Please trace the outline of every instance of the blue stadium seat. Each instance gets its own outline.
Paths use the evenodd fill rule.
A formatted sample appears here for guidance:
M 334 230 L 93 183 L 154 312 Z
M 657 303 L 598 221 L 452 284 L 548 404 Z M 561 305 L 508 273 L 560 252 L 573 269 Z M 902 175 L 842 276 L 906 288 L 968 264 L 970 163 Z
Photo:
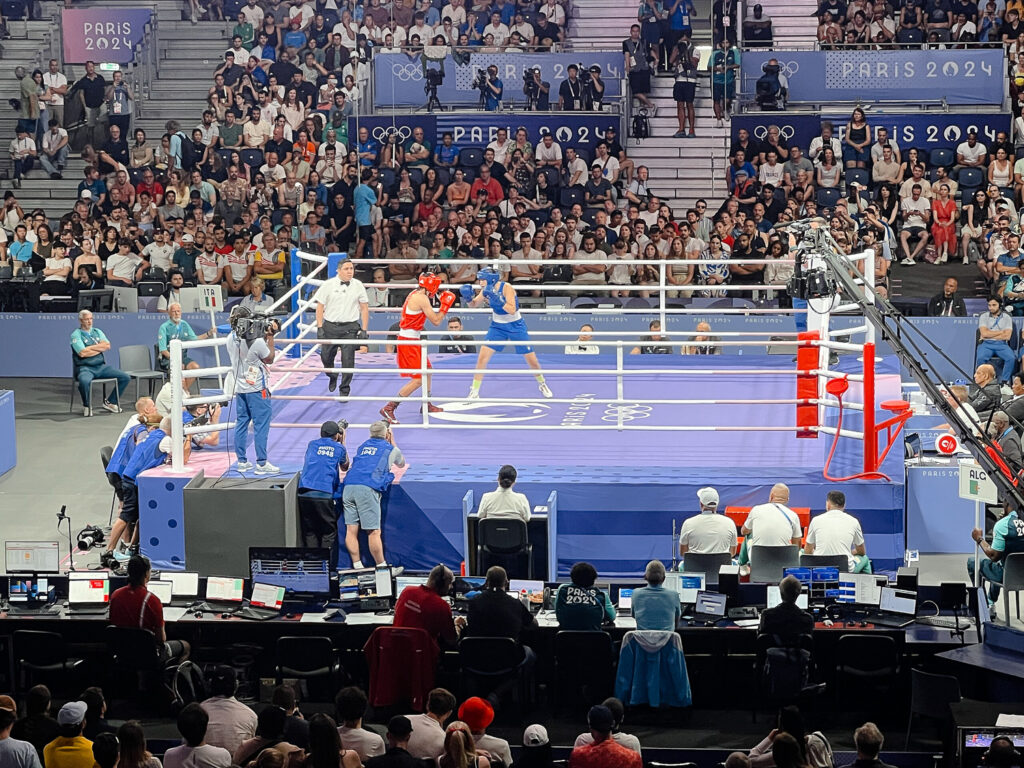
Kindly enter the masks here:
M 547 178 L 548 185 L 552 187 L 558 187 L 560 183 L 560 176 L 557 170 L 550 166 L 545 166 L 537 169 L 536 174 L 538 178 L 543 175 Z
M 424 182 L 424 172 L 419 168 L 409 168 L 410 180 L 414 186 L 418 187 Z
M 234 150 L 228 149 L 219 149 L 215 151 L 220 158 L 225 168 L 228 168 L 230 164 L 231 156 Z
M 396 186 L 397 182 L 396 174 L 393 168 L 380 168 L 380 175 L 381 181 L 385 189 L 390 190 Z
M 240 160 L 251 168 L 257 171 L 264 164 L 263 152 L 259 149 L 244 149 L 239 152 Z
M 929 163 L 933 168 L 940 166 L 950 168 L 955 164 L 956 157 L 954 151 L 948 148 L 938 148 L 932 150 L 929 156 Z
M 817 190 L 816 198 L 819 206 L 833 208 L 842 196 L 841 192 L 838 188 L 830 187 L 822 187 Z
M 581 205 L 585 205 L 585 196 L 582 188 L 578 187 L 565 187 L 560 190 L 560 207 L 568 209 L 577 203 Z
M 542 227 L 550 218 L 548 210 L 544 209 L 527 211 L 527 216 L 531 219 L 538 228 Z
M 451 172 L 447 167 L 436 166 L 435 170 L 437 174 L 439 183 L 445 186 L 451 183 Z
M 867 188 L 871 188 L 871 179 L 870 174 L 866 169 L 854 168 L 846 169 L 846 175 L 845 173 L 847 187 L 849 190 L 854 182 L 859 183 Z
M 896 42 L 902 45 L 908 46 L 919 46 L 924 40 L 924 34 L 922 30 L 918 28 L 906 28 L 900 30 L 896 36 Z
M 987 180 L 984 171 L 979 168 L 963 168 L 959 170 L 958 181 L 961 188 L 976 188 L 984 186 Z
M 475 169 L 479 167 L 483 162 L 483 152 L 480 148 L 474 147 L 468 147 L 460 150 L 459 159 L 460 166 Z

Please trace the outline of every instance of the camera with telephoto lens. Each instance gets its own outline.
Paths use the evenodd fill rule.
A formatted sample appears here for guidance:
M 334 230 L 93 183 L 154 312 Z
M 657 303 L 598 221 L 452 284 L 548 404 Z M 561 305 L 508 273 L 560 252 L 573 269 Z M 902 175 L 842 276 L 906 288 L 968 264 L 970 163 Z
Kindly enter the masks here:
M 263 311 L 251 312 L 243 309 L 232 315 L 230 323 L 232 329 L 238 338 L 250 343 L 269 334 L 276 334 L 280 329 L 280 323 L 275 317 L 287 315 L 287 310 L 282 309 L 273 313 Z
M 434 89 L 441 85 L 444 79 L 444 75 L 440 70 L 432 68 L 426 68 L 424 73 L 426 81 L 425 90 Z
M 531 67 L 523 70 L 523 91 L 527 96 L 538 94 L 540 87 L 539 83 L 540 67 Z
M 487 72 L 483 69 L 477 69 L 477 73 L 472 83 L 471 87 L 478 90 L 485 91 L 488 89 L 488 77 Z

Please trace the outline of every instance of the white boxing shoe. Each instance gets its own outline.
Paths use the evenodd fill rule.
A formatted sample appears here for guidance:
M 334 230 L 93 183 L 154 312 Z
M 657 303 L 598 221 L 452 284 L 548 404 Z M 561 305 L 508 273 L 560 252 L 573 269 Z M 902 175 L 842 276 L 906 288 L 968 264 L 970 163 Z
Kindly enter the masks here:
M 539 383 L 539 389 L 544 398 L 552 398 L 553 394 L 551 390 L 546 383 Z

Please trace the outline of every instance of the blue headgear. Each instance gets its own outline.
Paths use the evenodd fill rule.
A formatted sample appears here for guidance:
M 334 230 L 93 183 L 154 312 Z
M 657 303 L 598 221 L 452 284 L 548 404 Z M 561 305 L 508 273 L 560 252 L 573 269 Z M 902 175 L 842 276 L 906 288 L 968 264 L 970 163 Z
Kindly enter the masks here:
M 500 273 L 492 267 L 486 267 L 478 271 L 477 278 L 485 280 L 485 290 L 493 290 L 495 286 L 500 280 Z

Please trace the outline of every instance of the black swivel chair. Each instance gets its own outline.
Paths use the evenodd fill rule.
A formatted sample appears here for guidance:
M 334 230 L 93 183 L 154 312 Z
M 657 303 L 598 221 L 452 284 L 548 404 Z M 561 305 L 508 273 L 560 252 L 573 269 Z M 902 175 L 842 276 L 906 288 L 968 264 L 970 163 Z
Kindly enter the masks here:
M 527 559 L 527 579 L 533 579 L 533 548 L 528 539 L 527 523 L 519 518 L 488 517 L 478 521 L 477 532 L 476 570 L 481 573 L 485 571 L 483 560 L 484 555 L 495 555 L 507 558 L 525 554 Z M 514 577 L 512 570 L 508 568 L 510 577 Z
M 15 690 L 20 692 L 35 684 L 36 680 L 46 680 L 52 684 L 70 682 L 72 673 L 76 672 L 83 663 L 82 659 L 69 657 L 63 636 L 54 632 L 31 630 L 16 630 L 13 634 L 13 662 L 17 673 L 15 677 Z
M 342 668 L 332 642 L 328 637 L 311 637 L 286 636 L 277 638 L 275 674 L 277 685 L 282 685 L 285 678 L 296 679 L 306 682 L 311 700 L 330 701 L 336 692 L 346 681 L 347 677 Z M 323 698 L 317 699 L 311 698 L 316 694 L 323 694 Z
M 600 702 L 612 694 L 614 673 L 617 657 L 610 635 L 603 631 L 578 631 L 562 630 L 555 635 L 555 669 L 556 685 L 555 708 L 566 698 L 589 707 Z
M 513 701 L 521 704 L 531 702 L 532 678 L 519 668 L 522 652 L 514 639 L 502 637 L 468 637 L 461 640 L 458 647 L 461 672 L 461 691 L 464 697 L 475 695 L 487 696 L 492 693 L 498 694 L 510 688 L 513 693 Z

